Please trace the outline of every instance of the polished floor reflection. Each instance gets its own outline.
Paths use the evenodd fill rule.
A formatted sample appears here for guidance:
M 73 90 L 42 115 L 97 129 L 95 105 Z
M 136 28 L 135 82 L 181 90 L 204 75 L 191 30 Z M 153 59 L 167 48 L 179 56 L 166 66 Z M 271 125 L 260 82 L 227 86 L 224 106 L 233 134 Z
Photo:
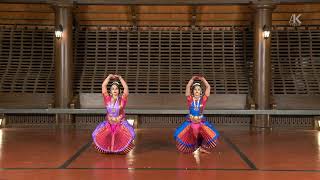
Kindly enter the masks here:
M 247 129 L 217 127 L 222 134 L 222 137 L 217 148 L 210 154 L 205 154 L 198 152 L 191 154 L 182 154 L 176 151 L 173 139 L 174 129 L 137 129 L 136 146 L 128 155 L 107 155 L 98 153 L 92 146 L 91 130 L 63 129 L 0 129 L 0 180 L 7 179 L 98 179 L 106 178 L 111 179 L 154 179 L 227 179 L 299 179 L 320 179 L 320 131 L 292 130 L 276 130 L 265 134 L 251 132 Z

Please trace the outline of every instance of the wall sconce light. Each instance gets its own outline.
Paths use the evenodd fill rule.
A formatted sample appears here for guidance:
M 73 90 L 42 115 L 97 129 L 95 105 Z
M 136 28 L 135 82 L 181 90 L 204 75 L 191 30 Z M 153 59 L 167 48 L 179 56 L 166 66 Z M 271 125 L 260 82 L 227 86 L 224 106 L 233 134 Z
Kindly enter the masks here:
M 320 131 L 320 116 L 315 116 L 314 119 L 315 117 L 314 121 L 315 119 L 314 127 L 315 125 L 315 129 Z M 320 138 L 320 134 L 319 133 L 319 138 Z M 319 140 L 320 143 L 320 139 Z
M 1 116 L 0 114 L 0 129 L 4 127 L 5 127 L 5 119 L 4 115 Z M 0 145 L 1 145 L 1 144 L 0 143 Z
M 63 29 L 62 25 L 60 24 L 55 30 L 55 35 L 57 39 L 60 39 L 62 37 Z
M 135 120 L 133 119 L 127 119 L 128 123 L 132 126 L 134 126 Z
M 138 127 L 138 122 L 139 120 L 138 115 L 129 115 L 127 116 L 126 116 L 128 124 L 129 124 L 135 128 L 133 129 L 137 129 Z
M 270 36 L 270 27 L 266 25 L 264 25 L 263 28 L 263 35 L 264 39 L 268 39 Z

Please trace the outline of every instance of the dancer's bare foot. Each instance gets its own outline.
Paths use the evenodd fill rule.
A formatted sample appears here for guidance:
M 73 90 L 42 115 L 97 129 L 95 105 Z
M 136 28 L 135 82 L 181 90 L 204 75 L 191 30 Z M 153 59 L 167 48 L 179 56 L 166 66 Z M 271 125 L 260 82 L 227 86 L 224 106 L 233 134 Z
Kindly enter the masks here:
M 201 153 L 209 154 L 212 153 L 200 147 L 199 150 Z

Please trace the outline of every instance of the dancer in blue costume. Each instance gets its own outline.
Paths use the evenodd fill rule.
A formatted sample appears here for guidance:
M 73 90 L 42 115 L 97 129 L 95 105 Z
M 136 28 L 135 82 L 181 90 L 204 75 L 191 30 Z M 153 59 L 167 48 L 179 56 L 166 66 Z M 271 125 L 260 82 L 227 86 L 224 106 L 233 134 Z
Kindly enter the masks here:
M 187 102 L 189 113 L 186 118 L 186 121 L 182 125 L 177 128 L 175 132 L 174 137 L 176 141 L 176 145 L 178 150 L 184 153 L 191 153 L 199 148 L 200 152 L 209 153 L 216 145 L 219 134 L 217 130 L 215 129 L 213 125 L 208 122 L 203 114 L 203 110 L 205 109 L 206 103 L 210 94 L 210 86 L 204 77 L 200 76 L 193 76 L 188 83 L 186 87 L 186 92 L 185 94 L 187 98 Z M 206 88 L 204 95 L 200 83 L 194 83 L 194 80 L 198 80 L 197 79 L 201 80 L 204 84 Z

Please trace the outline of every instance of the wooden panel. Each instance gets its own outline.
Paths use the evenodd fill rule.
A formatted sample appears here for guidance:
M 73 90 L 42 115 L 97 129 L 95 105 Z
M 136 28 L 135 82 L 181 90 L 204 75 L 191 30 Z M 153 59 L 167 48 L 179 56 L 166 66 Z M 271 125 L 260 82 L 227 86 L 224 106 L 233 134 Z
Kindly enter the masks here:
M 152 13 L 159 14 L 165 13 L 164 14 L 168 13 L 173 14 L 178 14 L 182 13 L 187 14 L 191 14 L 192 8 L 191 6 L 165 6 L 161 5 L 153 6 L 137 5 L 136 8 L 138 14 L 148 14 Z M 219 5 L 215 6 L 197 6 L 196 11 L 197 9 L 197 13 L 249 13 L 254 12 L 246 5 L 234 5 L 226 6 Z M 110 13 L 110 12 L 117 13 L 128 13 L 130 10 L 130 6 L 117 6 L 109 5 L 111 6 L 105 5 L 78 5 L 78 12 L 101 12 Z
M 91 20 L 90 21 L 80 20 L 79 25 L 89 25 L 94 26 L 98 25 L 113 26 L 132 26 L 132 23 L 129 21 L 124 21 L 126 20 L 120 21 L 116 20 L 118 21 L 110 20 L 111 21 L 103 20 L 99 21 Z
M 162 1 L 156 0 L 133 0 L 135 1 L 129 0 L 119 0 L 115 1 L 105 0 L 78 0 L 76 1 L 80 4 L 109 4 L 113 5 L 116 4 L 120 4 L 129 5 L 127 4 L 134 5 L 138 4 L 151 5 L 198 5 L 203 4 L 201 5 L 214 4 L 212 5 L 219 4 L 248 4 L 251 2 L 248 0 L 231 0 L 227 1 L 215 0 L 196 0 L 198 1 L 190 0 L 160 0 Z
M 312 13 L 301 13 L 301 15 L 299 19 L 303 22 L 307 20 L 318 20 L 319 22 L 320 18 L 320 8 L 319 10 L 316 14 L 316 12 Z M 272 17 L 273 22 L 275 20 L 286 21 L 290 22 L 289 21 L 293 13 L 274 13 L 273 12 Z
M 218 20 L 249 20 L 252 18 L 252 15 L 248 14 L 200 14 L 198 15 L 197 16 L 197 20 L 201 21 Z
M 139 5 L 135 6 L 137 18 L 137 26 L 191 26 L 192 6 L 148 6 Z M 200 24 L 202 25 L 200 26 L 229 25 L 249 24 L 249 22 L 241 22 L 244 21 L 250 21 L 251 16 L 248 7 L 242 6 L 213 6 L 212 7 L 202 6 L 196 7 L 197 21 L 197 25 Z M 103 5 L 99 6 L 93 5 L 80 5 L 77 12 L 83 12 L 76 15 L 80 21 L 80 25 L 127 25 L 127 23 L 121 22 L 123 20 L 127 20 L 130 22 L 132 18 L 130 6 L 128 6 L 125 10 L 123 6 L 114 6 L 113 9 Z M 112 20 L 119 21 L 117 22 L 112 22 Z M 224 22 L 216 22 L 218 21 L 226 21 Z M 128 24 L 133 25 L 132 22 Z
M 53 8 L 51 8 L 49 4 L 20 4 L 4 3 L 0 3 L 0 11 L 6 12 L 11 11 L 20 12 L 18 11 L 27 12 L 54 12 Z
M 0 93 L 0 100 L 1 98 L 0 104 L 0 108 L 48 108 L 48 104 L 53 104 L 54 102 L 54 98 L 53 94 L 42 94 L 24 93 Z
M 103 97 L 101 93 L 80 93 L 79 96 L 80 104 L 80 108 L 88 109 L 93 108 L 104 108 L 104 106 Z
M 186 27 L 191 26 L 191 21 L 186 19 L 185 21 L 181 20 L 170 20 L 166 21 L 158 20 L 145 20 L 137 21 L 137 25 L 143 27 L 151 27 L 149 26 L 162 27 L 170 26 L 173 27 L 179 27 L 183 26 Z M 208 26 L 233 26 L 246 25 L 250 25 L 251 23 L 250 21 L 246 20 L 212 20 L 208 21 L 200 21 L 196 22 L 196 25 L 205 27 Z M 132 22 L 129 20 L 125 20 L 121 21 L 117 20 L 80 20 L 79 25 L 101 26 L 132 26 Z M 25 24 L 29 24 L 29 20 L 27 23 L 25 20 Z M 283 25 L 283 22 L 278 23 L 282 25 Z M 42 23 L 45 24 L 47 23 Z
M 154 94 L 150 95 L 146 94 L 130 94 L 128 99 L 127 108 L 130 109 L 187 109 L 186 98 L 184 95 L 162 94 Z M 207 103 L 206 109 L 245 109 L 246 105 L 246 95 L 237 94 L 229 94 L 227 95 L 221 94 L 217 95 L 211 95 Z M 102 108 L 104 107 L 102 94 L 98 93 L 80 93 L 80 108 Z
M 54 13 L 44 13 L 28 12 L 0 12 L 0 19 L 53 19 L 54 21 Z
M 188 21 L 155 21 L 152 20 L 148 21 L 139 21 L 137 22 L 138 26 L 190 26 L 190 22 Z
M 2 3 L 4 4 L 0 4 L 0 24 L 15 25 L 24 24 L 43 25 L 49 25 L 53 26 L 54 24 L 54 12 L 50 5 L 44 4 L 10 4 Z
M 198 6 L 198 8 L 199 12 L 204 13 L 250 13 L 254 11 L 247 5 L 230 5 L 226 6 L 222 5 L 218 5 L 214 6 Z
M 174 14 L 185 13 L 191 13 L 191 7 L 189 6 L 146 6 L 140 5 L 142 6 L 137 6 L 137 13 L 147 13 L 145 14 L 153 13 L 157 14 L 162 13 L 170 13 Z
M 205 109 L 214 109 L 212 110 L 221 109 L 246 109 L 246 100 L 247 95 L 245 94 L 213 94 L 215 95 L 210 95 L 207 105 L 207 108 Z
M 130 20 L 131 18 L 132 17 L 128 14 L 113 14 L 97 13 L 91 13 L 93 14 L 87 13 L 78 13 L 77 16 L 79 19 L 80 20 L 116 20 L 114 21 L 121 20 Z
M 148 20 L 148 21 L 152 20 L 156 20 L 171 21 L 179 20 L 190 21 L 191 17 L 191 14 L 140 14 L 137 16 L 138 20 L 144 21 L 142 20 Z
M 305 4 L 283 4 L 277 5 L 275 10 L 274 11 L 275 13 L 282 12 L 290 12 L 288 13 L 296 12 L 294 13 L 303 12 L 319 12 L 320 10 L 320 4 L 318 3 L 309 3 Z
M 128 13 L 129 11 L 129 6 L 124 6 L 106 5 L 78 5 L 77 8 L 77 12 L 95 12 L 112 13 L 117 13 L 115 14 L 124 13 Z
M 246 20 L 240 21 L 234 20 L 236 21 L 230 20 L 223 20 L 219 21 L 203 21 L 197 22 L 197 25 L 200 26 L 238 26 L 243 25 L 241 26 L 250 25 L 251 23 L 251 22 Z
M 300 110 L 307 109 L 319 109 L 320 111 L 320 96 L 316 96 L 300 95 L 274 95 L 274 100 L 277 105 L 277 109 L 302 109 Z
M 320 25 L 320 20 L 303 20 L 302 23 L 302 25 Z M 290 26 L 289 21 L 289 19 L 285 21 L 277 21 L 279 20 L 272 21 L 272 24 L 275 25 L 283 25 Z
M 39 25 L 50 26 L 54 26 L 54 22 L 53 20 L 48 21 L 47 19 L 41 20 L 2 20 L 4 19 L 0 20 L 0 24 L 5 25 Z
M 307 3 L 303 4 L 283 4 L 277 5 L 275 10 L 273 11 L 272 18 L 273 19 L 272 24 L 275 25 L 285 25 L 289 26 L 289 21 L 292 14 L 302 14 L 300 18 L 298 18 L 302 21 L 302 25 L 319 25 L 320 23 L 320 4 L 318 3 Z

